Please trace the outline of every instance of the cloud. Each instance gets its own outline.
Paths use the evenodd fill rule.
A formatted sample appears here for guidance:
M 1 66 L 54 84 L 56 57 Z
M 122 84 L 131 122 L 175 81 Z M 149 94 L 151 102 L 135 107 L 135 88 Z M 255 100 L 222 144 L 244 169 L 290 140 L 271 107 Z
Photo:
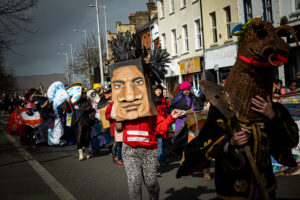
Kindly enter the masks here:
M 6 58 L 6 64 L 10 69 L 13 68 L 18 76 L 25 75 L 43 74 L 64 73 L 63 68 L 66 66 L 64 57 L 55 53 L 60 52 L 67 52 L 70 56 L 70 48 L 67 46 L 60 46 L 61 42 L 73 44 L 73 52 L 75 52 L 77 46 L 84 38 L 84 34 L 79 32 L 73 32 L 73 29 L 84 29 L 90 32 L 97 32 L 97 26 L 95 8 L 90 8 L 88 4 L 95 4 L 95 1 L 79 0 L 41 0 L 37 8 L 30 11 L 30 13 L 34 18 L 34 23 L 28 27 L 33 30 L 37 30 L 37 32 L 33 34 L 25 33 L 19 36 L 19 41 L 28 41 L 12 47 L 15 51 L 22 55 L 22 56 L 11 53 L 8 54 Z M 120 21 L 123 23 L 128 23 L 128 16 L 133 12 L 146 10 L 146 6 L 147 0 L 143 1 L 139 0 L 101 0 L 99 5 L 106 5 L 107 19 L 107 29 L 115 32 L 116 21 Z M 105 34 L 104 27 L 104 20 L 103 9 L 99 8 L 101 28 L 101 32 Z

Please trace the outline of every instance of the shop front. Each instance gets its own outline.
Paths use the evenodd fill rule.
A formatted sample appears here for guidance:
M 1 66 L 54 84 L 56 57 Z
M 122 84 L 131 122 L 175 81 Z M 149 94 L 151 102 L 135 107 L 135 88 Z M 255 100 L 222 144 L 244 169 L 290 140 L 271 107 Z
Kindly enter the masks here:
M 231 68 L 234 64 L 236 60 L 237 54 L 237 47 L 238 47 L 236 42 L 228 44 L 218 47 L 209 49 L 205 51 L 205 60 L 204 58 L 205 63 L 206 79 L 212 81 L 222 83 L 227 77 Z
M 201 64 L 200 64 L 202 59 L 198 56 L 198 57 L 189 58 L 189 59 L 182 60 L 179 62 L 180 70 L 180 74 L 182 75 L 183 81 L 186 81 L 191 83 L 194 90 L 197 90 L 199 87 L 199 82 L 201 79 L 201 72 L 202 72 L 201 68 Z

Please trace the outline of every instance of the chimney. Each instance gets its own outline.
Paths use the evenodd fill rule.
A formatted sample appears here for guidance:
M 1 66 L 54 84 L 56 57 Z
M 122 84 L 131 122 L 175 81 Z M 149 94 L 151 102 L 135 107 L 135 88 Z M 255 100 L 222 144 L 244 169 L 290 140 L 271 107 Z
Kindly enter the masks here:
M 129 17 L 129 24 L 131 25 L 135 25 L 136 23 L 136 17 L 134 13 L 131 13 Z
M 147 9 L 150 14 L 152 10 L 156 8 L 155 5 L 155 3 L 153 3 L 153 0 L 149 0 L 147 4 Z

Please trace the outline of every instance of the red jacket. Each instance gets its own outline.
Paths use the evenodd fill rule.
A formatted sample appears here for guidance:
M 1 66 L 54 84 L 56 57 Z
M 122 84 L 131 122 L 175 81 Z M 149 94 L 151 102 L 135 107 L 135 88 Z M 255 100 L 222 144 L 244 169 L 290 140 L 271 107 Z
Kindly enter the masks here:
M 158 115 L 165 117 L 167 116 L 167 110 L 170 106 L 170 104 L 168 100 L 167 100 L 163 97 L 161 97 L 161 103 L 162 101 L 161 105 L 156 105 L 156 110 L 157 108 Z
M 106 119 L 110 122 L 110 132 L 112 137 L 116 136 L 115 135 L 115 125 L 116 121 L 115 120 L 111 118 L 111 112 L 113 104 L 113 102 L 110 102 L 106 109 L 105 114 Z
M 170 115 L 169 114 L 167 118 L 165 118 L 159 115 L 151 117 L 149 117 L 137 118 L 139 119 L 123 121 L 122 123 L 123 133 L 123 142 L 132 147 L 141 147 L 147 149 L 157 149 L 157 139 L 156 134 L 160 134 L 164 135 L 166 134 L 168 130 L 174 122 L 174 118 Z

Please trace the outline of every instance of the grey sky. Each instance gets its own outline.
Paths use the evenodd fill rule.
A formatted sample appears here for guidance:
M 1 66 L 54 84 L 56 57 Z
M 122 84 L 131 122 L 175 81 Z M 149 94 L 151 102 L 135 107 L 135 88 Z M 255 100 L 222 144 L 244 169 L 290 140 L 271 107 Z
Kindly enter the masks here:
M 40 0 L 38 7 L 32 10 L 32 15 L 34 19 L 34 24 L 30 26 L 33 30 L 37 30 L 37 32 L 33 34 L 21 34 L 18 38 L 22 41 L 28 40 L 27 42 L 14 46 L 13 49 L 23 56 L 9 53 L 6 58 L 6 65 L 8 69 L 14 69 L 17 76 L 46 74 L 63 73 L 66 66 L 65 57 L 62 55 L 57 55 L 57 52 L 68 52 L 68 56 L 70 56 L 70 46 L 60 46 L 61 42 L 73 44 L 73 52 L 80 41 L 84 39 L 84 33 L 78 32 L 73 32 L 73 29 L 87 30 L 87 32 L 96 32 L 97 30 L 96 14 L 95 7 L 91 8 L 88 6 L 91 4 L 95 5 L 95 0 Z M 146 4 L 149 0 L 98 0 L 99 5 L 106 5 L 107 21 L 107 28 L 113 32 L 115 32 L 116 21 L 120 21 L 124 24 L 129 22 L 127 17 L 132 13 L 139 11 L 146 11 Z M 99 7 L 101 28 L 101 32 L 105 33 L 104 28 L 104 20 L 103 9 Z

